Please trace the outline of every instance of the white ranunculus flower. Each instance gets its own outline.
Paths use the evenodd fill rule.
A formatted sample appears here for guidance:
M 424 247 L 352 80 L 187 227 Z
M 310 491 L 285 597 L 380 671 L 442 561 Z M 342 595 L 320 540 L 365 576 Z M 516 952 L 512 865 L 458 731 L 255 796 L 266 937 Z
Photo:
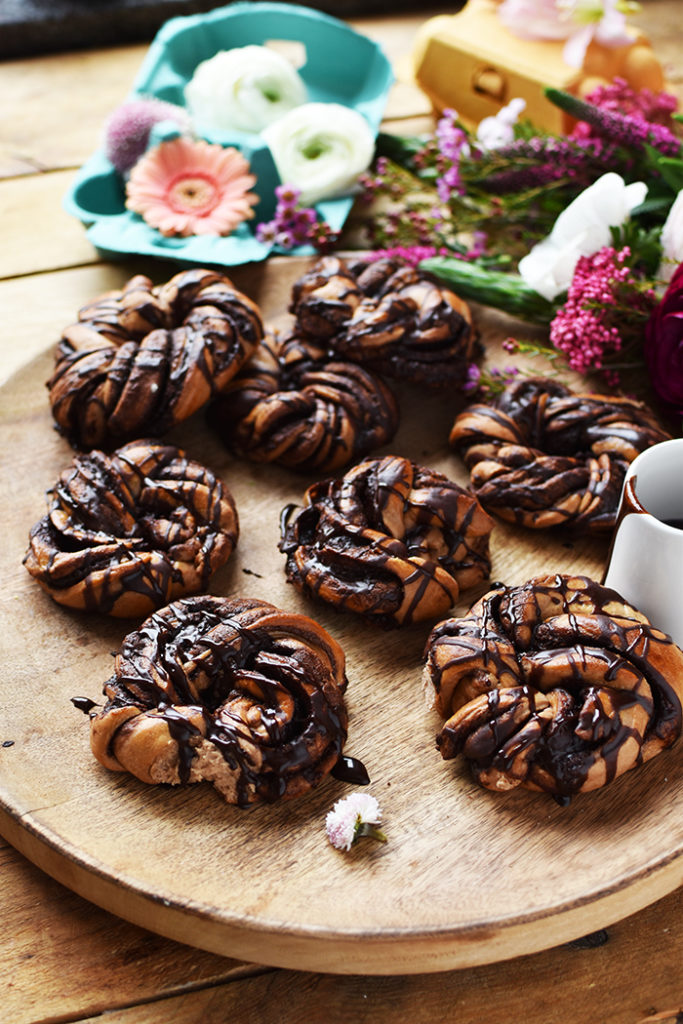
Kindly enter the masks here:
M 369 124 L 361 114 L 348 107 L 334 103 L 311 102 L 297 107 L 264 130 L 262 137 L 270 149 L 281 181 L 300 190 L 302 204 L 310 204 L 348 192 L 360 174 L 368 168 L 374 154 L 375 138 Z
M 643 182 L 626 184 L 621 176 L 612 171 L 603 175 L 576 197 L 558 217 L 549 236 L 534 246 L 519 263 L 518 271 L 527 284 L 550 301 L 566 290 L 570 285 L 577 262 L 581 256 L 589 256 L 611 243 L 610 227 L 616 227 L 627 221 L 632 210 L 643 202 L 647 193 L 647 185 Z
M 669 281 L 679 264 L 683 263 L 683 190 L 680 190 L 672 205 L 662 229 L 660 238 L 662 249 L 662 261 L 657 275 L 665 281 Z
M 185 88 L 185 98 L 189 112 L 198 129 L 209 135 L 237 131 L 257 133 L 295 107 L 306 102 L 307 96 L 305 83 L 293 65 L 281 54 L 265 46 L 249 45 L 221 51 L 199 64 Z

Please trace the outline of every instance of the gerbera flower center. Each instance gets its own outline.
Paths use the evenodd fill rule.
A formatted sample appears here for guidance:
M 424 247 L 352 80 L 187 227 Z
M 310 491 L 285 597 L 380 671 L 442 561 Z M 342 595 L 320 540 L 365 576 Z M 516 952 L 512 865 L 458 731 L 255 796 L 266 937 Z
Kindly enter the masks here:
M 207 214 L 213 210 L 221 198 L 221 194 L 213 178 L 198 171 L 179 175 L 170 183 L 167 192 L 167 199 L 169 204 L 176 213 L 186 213 L 198 216 Z

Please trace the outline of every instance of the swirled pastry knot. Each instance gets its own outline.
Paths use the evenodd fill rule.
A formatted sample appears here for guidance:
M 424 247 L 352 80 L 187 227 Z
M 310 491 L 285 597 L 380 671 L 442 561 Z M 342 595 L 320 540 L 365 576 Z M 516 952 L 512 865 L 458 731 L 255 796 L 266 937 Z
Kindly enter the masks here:
M 646 448 L 669 437 L 645 404 L 625 397 L 574 393 L 554 380 L 529 378 L 512 383 L 492 404 L 472 404 L 456 418 L 450 434 L 450 444 L 462 455 L 471 475 L 471 486 L 486 509 L 505 519 L 530 528 L 567 526 L 576 532 L 600 533 L 613 529 L 626 470 L 635 457 Z
M 30 530 L 29 547 L 24 560 L 27 570 L 56 602 L 72 608 L 122 617 L 144 615 L 180 596 L 206 589 L 210 576 L 227 561 L 237 542 L 239 531 L 237 511 L 230 491 L 211 471 L 174 446 L 150 441 L 130 442 L 109 455 L 97 450 L 76 456 L 48 494 L 48 512 Z
M 449 289 L 419 270 L 392 259 L 383 259 L 370 264 L 364 261 L 348 261 L 335 257 L 323 257 L 294 285 L 290 309 L 295 315 L 297 333 L 328 345 L 337 358 L 357 362 L 383 375 L 405 379 L 435 388 L 457 385 L 464 382 L 469 364 L 481 352 L 468 305 Z
M 442 615 L 457 600 L 459 592 L 489 577 L 489 541 L 493 523 L 472 495 L 441 474 L 395 455 L 367 460 L 350 469 L 343 477 L 315 484 L 306 491 L 303 506 L 294 512 L 294 505 L 284 511 L 280 549 L 287 554 L 286 571 L 287 579 L 306 595 L 365 616 L 384 625 L 401 625 Z
M 256 462 L 275 462 L 297 470 L 330 472 L 344 466 L 386 443 L 394 436 L 399 420 L 398 408 L 392 392 L 376 375 L 354 363 L 330 359 L 325 351 L 306 339 L 288 335 L 276 337 L 270 334 L 209 410 L 210 422 L 227 445 L 238 455 Z
M 66 328 L 58 345 L 55 370 L 48 383 L 52 413 L 58 428 L 75 448 L 108 450 L 129 440 L 163 434 L 198 410 L 214 395 L 222 391 L 263 338 L 263 324 L 257 305 L 235 288 L 230 279 L 217 272 L 198 268 L 180 272 L 164 284 L 153 288 L 151 280 L 141 275 L 131 278 L 122 289 L 106 293 L 80 309 L 78 322 Z
M 427 643 L 424 683 L 433 704 L 446 720 L 436 742 L 445 760 L 461 754 L 470 762 L 475 778 L 486 789 L 507 790 L 520 786 L 546 792 L 562 800 L 605 785 L 672 745 L 680 734 L 683 691 L 683 650 L 613 591 L 583 576 L 552 575 L 535 577 L 520 587 L 497 586 L 476 603 L 464 618 L 446 620 L 435 627 Z
M 210 781 L 228 802 L 239 806 L 300 796 L 315 787 L 336 765 L 346 738 L 348 720 L 343 695 L 346 684 L 344 653 L 338 644 L 323 628 L 306 616 L 285 612 L 264 601 L 203 595 L 179 600 L 153 614 L 123 641 L 112 676 L 105 684 L 106 705 L 90 716 L 91 749 L 98 761 L 111 770 L 128 772 L 144 782 L 179 784 Z

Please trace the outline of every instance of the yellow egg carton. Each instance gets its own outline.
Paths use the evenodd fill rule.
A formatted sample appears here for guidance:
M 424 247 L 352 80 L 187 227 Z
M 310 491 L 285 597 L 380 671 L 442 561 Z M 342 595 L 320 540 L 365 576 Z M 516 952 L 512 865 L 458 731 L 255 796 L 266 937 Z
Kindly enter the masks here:
M 625 46 L 609 47 L 591 41 L 581 68 L 570 67 L 563 59 L 564 41 L 542 41 L 521 39 L 507 29 L 498 16 L 496 0 L 471 0 L 462 11 L 453 15 L 440 15 L 427 20 L 418 31 L 413 50 L 413 71 L 416 82 L 429 98 L 436 112 L 453 107 L 464 121 L 476 124 L 484 117 L 494 115 L 513 98 L 520 97 L 526 101 L 524 116 L 538 127 L 558 135 L 571 129 L 572 119 L 544 97 L 544 89 L 551 86 L 583 97 L 599 84 L 610 82 L 617 76 L 622 77 L 636 90 L 643 88 L 660 91 L 665 87 L 663 71 L 647 38 L 630 25 L 627 30 L 633 41 Z

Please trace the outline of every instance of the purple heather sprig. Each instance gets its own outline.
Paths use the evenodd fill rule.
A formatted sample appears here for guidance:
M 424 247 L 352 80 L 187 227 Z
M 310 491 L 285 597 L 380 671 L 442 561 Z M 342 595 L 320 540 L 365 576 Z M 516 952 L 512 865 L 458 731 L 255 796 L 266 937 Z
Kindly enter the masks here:
M 627 350 L 636 344 L 640 347 L 643 337 L 645 325 L 657 301 L 655 292 L 648 284 L 637 279 L 630 264 L 631 250 L 627 245 L 618 251 L 609 245 L 590 256 L 581 257 L 576 266 L 566 302 L 556 314 L 550 326 L 550 340 L 555 349 L 563 353 L 571 369 L 583 374 L 593 370 L 602 370 L 611 385 L 619 383 L 613 356 L 625 357 Z
M 494 155 L 496 161 L 477 184 L 485 192 L 501 195 L 522 192 L 546 187 L 559 182 L 568 181 L 578 190 L 589 184 L 602 173 L 605 166 L 613 166 L 617 161 L 617 148 L 598 138 L 585 139 L 563 138 L 552 136 L 535 136 L 528 139 L 518 139 L 509 144 L 498 148 Z
M 466 132 L 458 122 L 457 112 L 450 108 L 446 108 L 436 126 L 435 136 L 439 152 L 439 172 L 436 180 L 437 194 L 442 202 L 447 202 L 453 193 L 463 194 L 464 188 L 460 172 L 460 162 L 462 157 L 468 155 L 470 151 L 469 139 Z
M 520 374 L 520 368 L 510 365 L 501 368 L 497 367 L 483 368 L 473 363 L 468 366 L 465 382 L 462 387 L 463 392 L 471 397 L 475 395 L 486 398 L 499 394 Z
M 378 827 L 383 817 L 377 799 L 366 793 L 352 793 L 346 797 L 338 800 L 327 815 L 325 824 L 327 836 L 331 844 L 338 850 L 348 851 L 360 837 L 367 837 L 386 843 L 387 838 L 383 831 Z
M 277 201 L 273 219 L 268 222 L 262 222 L 257 225 L 256 234 L 258 240 L 268 244 L 272 244 L 283 250 L 288 251 L 300 245 L 310 244 L 320 252 L 328 252 L 334 245 L 338 236 L 325 221 L 320 220 L 314 208 L 300 206 L 300 190 L 288 184 L 283 184 L 276 187 L 275 194 Z
M 655 92 L 646 88 L 634 90 L 624 78 L 615 77 L 612 82 L 601 84 L 585 96 L 585 100 L 600 109 L 607 110 L 647 122 L 661 124 L 673 129 L 673 116 L 678 106 L 678 101 L 675 95 L 665 92 Z M 573 137 L 584 138 L 592 136 L 593 128 L 587 122 L 579 121 L 571 132 Z
M 677 157 L 681 155 L 681 140 L 665 125 L 652 123 L 630 114 L 623 114 L 611 109 L 601 108 L 562 90 L 549 88 L 544 92 L 551 101 L 575 118 L 592 126 L 598 135 L 620 146 L 643 153 L 648 145 L 666 156 Z

